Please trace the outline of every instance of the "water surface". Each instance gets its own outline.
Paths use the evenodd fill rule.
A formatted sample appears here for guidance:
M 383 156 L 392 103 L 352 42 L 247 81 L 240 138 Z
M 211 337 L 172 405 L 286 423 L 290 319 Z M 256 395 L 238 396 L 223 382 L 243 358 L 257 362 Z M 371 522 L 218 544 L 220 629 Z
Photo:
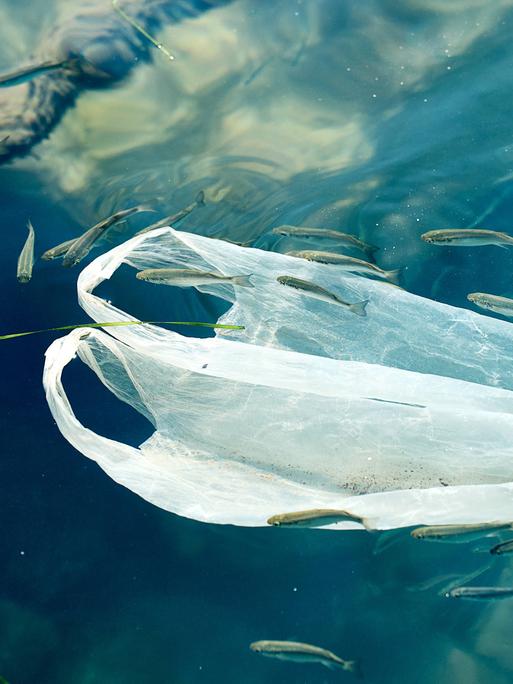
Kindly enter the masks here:
M 285 223 L 345 229 L 380 247 L 379 262 L 383 268 L 405 267 L 403 284 L 412 292 L 467 308 L 466 293 L 479 290 L 512 297 L 513 254 L 506 249 L 442 249 L 422 243 L 419 234 L 433 228 L 478 226 L 511 231 L 513 131 L 510 112 L 513 88 L 513 2 L 430 1 L 239 0 L 203 15 L 162 29 L 157 36 L 178 56 L 172 64 L 158 51 L 115 88 L 86 92 L 34 155 L 0 168 L 3 231 L 2 268 L 2 329 L 8 332 L 86 321 L 75 300 L 76 271 L 40 261 L 28 286 L 16 284 L 15 266 L 29 216 L 36 227 L 39 252 L 71 237 L 109 212 L 141 202 L 151 202 L 161 217 L 190 203 L 199 189 L 208 189 L 209 204 L 183 221 L 182 228 L 210 236 L 223 236 L 279 251 L 307 248 L 304 243 L 269 236 L 271 228 Z M 483 568 L 479 583 L 512 583 L 512 562 L 500 557 L 487 569 L 491 557 L 473 546 L 422 544 L 404 532 L 387 534 L 388 547 L 380 534 L 241 528 L 205 525 L 160 511 L 116 484 L 64 440 L 50 418 L 39 379 L 49 335 L 2 343 L 3 427 L 0 628 L 0 673 L 12 684 L 195 682 L 336 682 L 345 674 L 261 658 L 247 650 L 256 639 L 294 639 L 323 645 L 345 658 L 360 658 L 368 682 L 510 682 L 513 670 L 510 636 L 513 604 L 452 601 L 438 594 L 443 585 Z M 64 376 L 74 407 L 83 423 L 103 434 L 137 445 L 151 433 L 148 424 L 110 396 L 78 362 Z M 39 3 L 1 1 L 0 70 L 26 63 L 46 31 L 81 4 L 77 0 Z M 121 284 L 112 297 L 130 297 L 136 311 L 163 306 L 166 318 L 216 320 L 224 305 L 199 293 L 175 293 L 173 301 L 151 300 Z M 101 247 L 106 248 L 145 225 L 141 215 Z

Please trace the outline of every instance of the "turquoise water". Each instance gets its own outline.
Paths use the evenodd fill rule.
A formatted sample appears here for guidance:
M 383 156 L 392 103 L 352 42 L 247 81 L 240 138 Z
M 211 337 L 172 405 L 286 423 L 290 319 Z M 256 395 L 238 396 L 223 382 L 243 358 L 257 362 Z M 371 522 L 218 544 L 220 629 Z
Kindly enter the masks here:
M 511 251 L 499 249 L 442 249 L 422 243 L 420 234 L 433 228 L 478 226 L 511 232 L 513 132 L 509 110 L 513 82 L 513 2 L 440 1 L 249 1 L 232 3 L 161 28 L 157 37 L 177 55 L 172 63 L 156 50 L 117 86 L 84 92 L 47 139 L 30 155 L 0 168 L 4 243 L 2 251 L 2 328 L 6 333 L 88 320 L 76 303 L 76 272 L 53 262 L 38 262 L 28 286 L 16 283 L 15 271 L 28 217 L 36 227 L 38 252 L 71 237 L 112 211 L 144 201 L 164 216 L 189 204 L 200 189 L 207 189 L 209 202 L 182 222 L 183 230 L 244 241 L 270 250 L 302 249 L 305 244 L 268 235 L 271 228 L 286 223 L 343 229 L 379 246 L 378 261 L 383 268 L 403 268 L 403 285 L 411 292 L 470 309 L 466 294 L 477 290 L 513 297 Z M 510 682 L 513 668 L 510 640 L 513 604 L 452 601 L 443 595 L 444 586 L 483 570 L 475 583 L 509 585 L 513 580 L 511 561 L 502 557 L 491 562 L 487 542 L 452 545 L 417 542 L 406 531 L 382 533 L 257 529 L 205 525 L 161 511 L 116 484 L 66 442 L 51 419 L 41 386 L 43 354 L 53 336 L 45 335 L 2 343 L 3 394 L 1 479 L 0 672 L 11 684 L 52 683 L 336 682 L 350 674 L 263 658 L 249 652 L 248 643 L 258 639 L 290 639 L 319 644 L 348 659 L 359 658 L 368 682 Z M 78 11 L 80 2 L 11 3 L 0 1 L 0 69 L 8 71 L 40 53 L 45 33 Z M 71 401 L 82 422 L 101 434 L 137 445 L 152 432 L 148 423 L 108 394 L 78 362 L 64 374 Z M 216 320 L 225 304 L 197 292 L 180 292 L 172 297 L 134 288 L 120 277 L 103 292 L 126 310 L 163 319 Z M 99 245 L 90 259 L 146 225 L 141 214 Z M 14 90 L 0 92 L 0 107 Z

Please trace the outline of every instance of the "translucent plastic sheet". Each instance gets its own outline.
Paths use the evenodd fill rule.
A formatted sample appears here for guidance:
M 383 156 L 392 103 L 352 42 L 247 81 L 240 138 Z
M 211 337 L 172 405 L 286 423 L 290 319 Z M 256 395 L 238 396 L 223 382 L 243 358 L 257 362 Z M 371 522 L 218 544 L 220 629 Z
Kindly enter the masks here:
M 115 480 L 163 509 L 203 521 L 262 526 L 272 514 L 309 508 L 343 508 L 368 519 L 379 529 L 426 523 L 469 522 L 513 518 L 513 391 L 513 327 L 508 323 L 420 298 L 386 284 L 344 274 L 335 266 L 317 264 L 164 228 L 138 236 L 93 261 L 81 274 L 77 285 L 80 304 L 95 321 L 130 320 L 134 318 L 91 292 L 124 262 L 137 269 L 178 266 L 220 272 L 226 275 L 253 274 L 254 289 L 218 284 L 201 289 L 234 302 L 222 321 L 246 325 L 245 331 L 219 333 L 215 338 L 195 339 L 150 325 L 92 330 L 88 337 L 80 329 L 53 343 L 47 351 L 44 380 L 49 405 L 62 433 L 81 452 L 96 461 Z M 153 423 L 156 432 L 137 449 L 102 437 L 80 425 L 73 413 L 61 383 L 62 368 L 77 354 L 118 398 L 133 406 Z M 335 305 L 313 300 L 276 282 L 278 275 L 290 275 L 314 282 L 350 301 L 369 299 L 366 319 Z M 356 523 L 340 523 L 337 528 L 356 527 Z M 170 298 L 178 291 L 168 287 Z

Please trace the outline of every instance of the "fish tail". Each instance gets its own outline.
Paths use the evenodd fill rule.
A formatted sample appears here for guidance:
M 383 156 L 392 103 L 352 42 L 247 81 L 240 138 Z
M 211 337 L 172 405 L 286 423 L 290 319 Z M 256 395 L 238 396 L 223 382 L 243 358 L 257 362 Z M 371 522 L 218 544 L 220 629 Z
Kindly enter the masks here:
M 374 532 L 377 530 L 376 525 L 376 520 L 368 518 L 361 518 L 361 523 L 365 528 L 366 530 L 370 532 Z
M 357 659 L 352 661 L 346 661 L 344 669 L 349 672 L 353 674 L 359 679 L 363 679 L 364 677 L 362 668 L 360 663 Z
M 251 276 L 254 274 L 249 274 L 247 275 L 235 276 L 231 279 L 233 283 L 233 284 L 238 285 L 244 287 L 249 287 L 253 288 L 254 286 L 253 281 L 252 283 Z
M 388 271 L 385 271 L 386 278 L 392 283 L 396 285 L 400 284 L 399 283 L 400 277 L 402 270 L 401 268 L 397 269 Z
M 199 206 L 205 206 L 205 194 L 203 190 L 200 190 L 197 194 L 195 198 L 195 203 Z
M 357 302 L 353 304 L 349 305 L 349 309 L 354 313 L 359 316 L 364 317 L 367 315 L 366 311 L 366 307 L 369 302 L 369 300 L 362 300 L 364 301 Z

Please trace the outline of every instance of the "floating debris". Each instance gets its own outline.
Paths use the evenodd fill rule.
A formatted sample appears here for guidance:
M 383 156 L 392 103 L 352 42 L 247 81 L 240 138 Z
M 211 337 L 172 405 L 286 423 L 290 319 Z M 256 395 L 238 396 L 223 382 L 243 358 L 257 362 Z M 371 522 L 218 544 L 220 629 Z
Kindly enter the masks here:
M 507 245 L 513 245 L 513 238 L 505 233 L 481 229 L 445 229 L 443 230 L 435 230 L 429 231 L 421 235 L 421 239 L 430 244 L 452 246 L 480 246 L 493 245 L 503 247 Z
M 13 333 L 0 336 L 0 340 L 6 340 L 36 334 L 48 332 L 71 330 L 79 328 L 92 328 L 115 327 L 150 324 L 157 325 L 192 326 L 231 330 L 245 330 L 244 326 L 221 324 L 213 324 L 202 322 L 168 321 L 144 321 L 132 320 L 130 321 L 123 321 L 92 323 L 86 323 L 49 328 L 17 333 Z
M 219 283 L 224 283 L 246 287 L 254 287 L 251 278 L 251 274 L 246 275 L 228 276 L 199 270 L 191 269 L 158 268 L 154 269 L 147 269 L 137 272 L 136 277 L 140 280 L 153 283 L 179 287 L 194 287 Z
M 354 303 L 348 303 L 336 295 L 313 283 L 290 276 L 278 276 L 276 280 L 281 284 L 295 289 L 312 298 L 328 303 L 335 303 L 340 305 L 359 316 L 365 317 L 367 315 L 365 310 L 369 300 L 365 300 Z
M 330 669 L 340 669 L 361 676 L 358 663 L 357 661 L 350 661 L 344 660 L 330 651 L 326 649 L 305 643 L 289 641 L 282 641 L 263 640 L 250 643 L 250 648 L 253 652 L 283 660 L 302 663 L 319 663 Z
M 119 7 L 118 6 L 118 0 L 112 0 L 112 5 L 115 11 L 157 48 L 171 60 L 175 59 L 174 55 L 161 43 L 154 38 L 137 22 Z
M 17 280 L 21 283 L 27 283 L 31 280 L 34 260 L 34 252 L 35 232 L 30 220 L 29 219 L 27 226 L 29 233 L 18 259 L 17 266 Z

